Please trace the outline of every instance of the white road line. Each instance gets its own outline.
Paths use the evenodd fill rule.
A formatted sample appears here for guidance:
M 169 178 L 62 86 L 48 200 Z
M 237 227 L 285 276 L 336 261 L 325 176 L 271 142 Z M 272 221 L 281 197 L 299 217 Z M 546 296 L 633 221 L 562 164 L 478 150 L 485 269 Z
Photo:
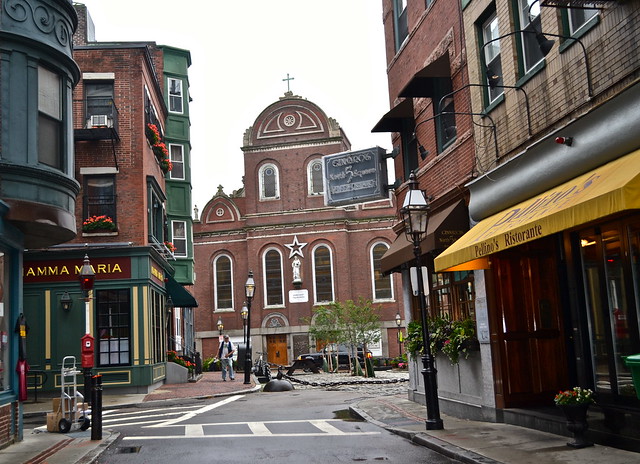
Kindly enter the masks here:
M 309 422 L 314 426 L 322 431 L 326 432 L 328 434 L 337 435 L 345 433 L 343 432 L 332 425 L 327 422 L 329 421 L 323 420 L 310 420 Z
M 132 440 L 156 440 L 179 439 L 202 438 L 254 438 L 263 438 L 266 436 L 247 433 L 245 434 L 228 434 L 212 435 L 192 436 L 178 435 L 156 436 L 145 436 L 123 437 L 123 440 L 131 441 Z M 329 437 L 342 436 L 346 437 L 351 436 L 378 435 L 382 432 L 343 432 L 339 434 L 330 434 L 322 432 L 317 433 L 295 433 L 271 434 L 267 437 L 281 438 L 290 437 L 288 438 L 311 437 Z
M 267 428 L 264 422 L 247 422 L 247 425 L 251 431 L 253 435 L 266 436 L 268 436 L 273 435 L 271 431 Z
M 243 397 L 245 395 L 235 395 L 227 398 L 219 402 L 208 405 L 201 408 L 197 410 L 189 412 L 185 414 L 180 417 L 173 419 L 167 421 L 162 423 L 149 426 L 145 427 L 163 427 L 175 425 L 176 423 L 193 418 L 200 414 L 204 413 L 217 408 L 224 405 L 237 400 Z
M 202 425 L 198 424 L 191 424 L 185 426 L 185 436 L 192 437 L 199 437 L 204 436 L 204 433 Z

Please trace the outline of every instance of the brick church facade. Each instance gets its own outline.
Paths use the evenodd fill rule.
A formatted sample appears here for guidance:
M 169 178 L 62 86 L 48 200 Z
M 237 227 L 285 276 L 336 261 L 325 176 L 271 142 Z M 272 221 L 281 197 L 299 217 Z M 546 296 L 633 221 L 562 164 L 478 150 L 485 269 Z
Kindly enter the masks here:
M 397 235 L 392 230 L 396 212 L 393 197 L 380 201 L 340 207 L 325 207 L 321 160 L 324 155 L 351 151 L 350 142 L 339 124 L 314 103 L 288 92 L 284 96 L 264 109 L 245 133 L 242 147 L 245 173 L 242 188 L 229 194 L 220 186 L 194 222 L 194 246 L 196 273 L 195 295 L 200 304 L 196 312 L 196 345 L 204 358 L 216 355 L 221 325 L 234 342 L 243 342 L 244 327 L 241 312 L 245 298 L 245 284 L 249 271 L 253 272 L 257 290 L 251 304 L 250 329 L 254 360 L 259 352 L 271 363 L 287 366 L 299 355 L 318 349 L 308 331 L 314 308 L 333 301 L 369 299 L 381 310 L 381 343 L 371 348 L 375 356 L 394 357 L 399 354 L 397 315 L 402 306 L 400 278 L 382 275 L 379 262 Z

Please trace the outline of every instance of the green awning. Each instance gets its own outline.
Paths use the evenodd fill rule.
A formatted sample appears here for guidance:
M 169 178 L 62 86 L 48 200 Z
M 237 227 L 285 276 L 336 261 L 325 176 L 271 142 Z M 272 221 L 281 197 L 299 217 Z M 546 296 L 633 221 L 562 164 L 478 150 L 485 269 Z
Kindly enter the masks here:
M 194 296 L 172 277 L 168 275 L 168 279 L 166 285 L 167 294 L 171 297 L 174 307 L 198 307 L 198 304 Z

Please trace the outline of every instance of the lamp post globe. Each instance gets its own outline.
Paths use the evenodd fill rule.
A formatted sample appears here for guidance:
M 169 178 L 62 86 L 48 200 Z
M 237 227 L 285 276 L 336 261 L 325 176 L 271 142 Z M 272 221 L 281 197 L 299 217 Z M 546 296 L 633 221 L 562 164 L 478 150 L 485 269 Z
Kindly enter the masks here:
M 247 331 L 247 326 L 248 310 L 246 300 L 243 304 L 241 311 L 241 315 L 243 322 L 243 342 L 245 346 L 245 350 L 247 346 L 247 334 L 246 329 Z
M 246 323 L 246 338 L 245 353 L 244 376 L 244 384 L 251 384 L 250 374 L 252 361 L 251 356 L 251 340 L 250 336 L 251 314 L 251 305 L 255 290 L 255 282 L 253 276 L 253 272 L 249 271 L 247 280 L 245 284 L 245 292 L 247 312 Z
M 425 386 L 425 399 L 427 412 L 426 429 L 431 430 L 443 430 L 443 422 L 440 416 L 437 389 L 437 371 L 434 364 L 434 359 L 431 352 L 424 284 L 422 275 L 421 242 L 427 231 L 429 207 L 424 192 L 419 189 L 419 185 L 414 172 L 411 172 L 408 184 L 409 189 L 406 194 L 403 205 L 400 211 L 402 215 L 407 239 L 413 244 L 416 263 L 418 294 L 422 325 L 423 345 L 423 354 L 422 358 L 423 368 L 422 372 Z

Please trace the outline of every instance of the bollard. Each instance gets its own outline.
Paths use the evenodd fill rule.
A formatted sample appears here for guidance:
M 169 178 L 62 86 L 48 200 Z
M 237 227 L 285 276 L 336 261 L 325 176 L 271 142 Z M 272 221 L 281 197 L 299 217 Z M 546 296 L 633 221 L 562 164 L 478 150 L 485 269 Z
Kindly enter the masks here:
M 92 395 L 93 397 L 92 388 L 92 368 L 88 367 L 83 368 L 84 382 L 84 401 L 88 406 L 92 406 Z
M 93 389 L 92 387 L 92 406 L 91 429 L 91 440 L 102 440 L 102 375 L 94 375 L 92 378 Z

